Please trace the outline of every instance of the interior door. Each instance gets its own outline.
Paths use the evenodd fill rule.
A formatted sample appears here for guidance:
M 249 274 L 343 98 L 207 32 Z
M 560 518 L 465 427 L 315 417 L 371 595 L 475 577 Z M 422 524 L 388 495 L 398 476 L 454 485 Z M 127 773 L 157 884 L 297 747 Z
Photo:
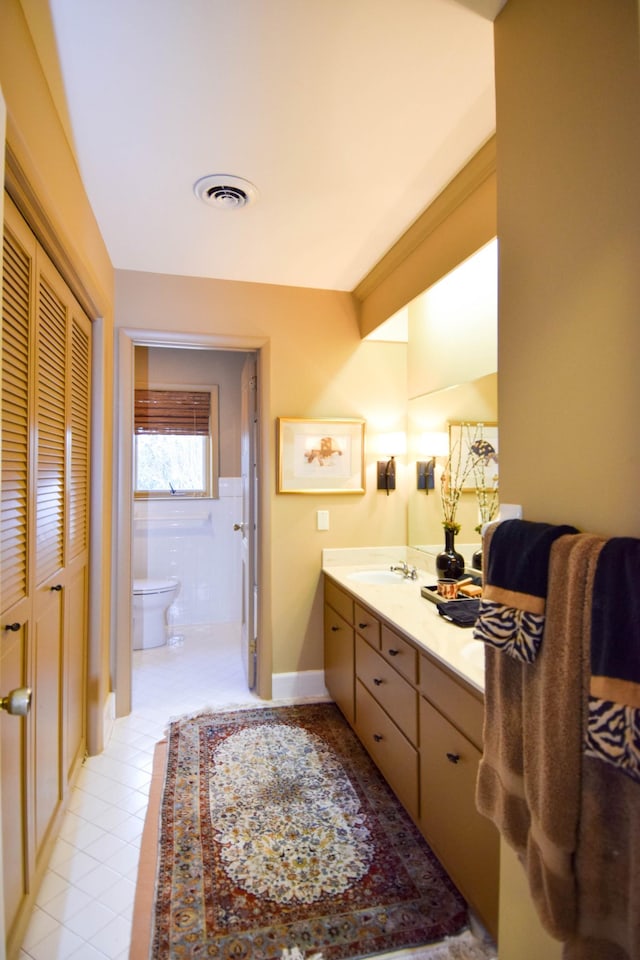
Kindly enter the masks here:
M 242 587 L 242 654 L 249 689 L 255 689 L 257 674 L 258 640 L 257 634 L 259 593 L 257 574 L 258 484 L 257 457 L 258 451 L 257 367 L 255 354 L 247 354 L 241 377 L 241 470 L 242 492 L 242 519 L 236 526 L 242 537 L 241 552 Z

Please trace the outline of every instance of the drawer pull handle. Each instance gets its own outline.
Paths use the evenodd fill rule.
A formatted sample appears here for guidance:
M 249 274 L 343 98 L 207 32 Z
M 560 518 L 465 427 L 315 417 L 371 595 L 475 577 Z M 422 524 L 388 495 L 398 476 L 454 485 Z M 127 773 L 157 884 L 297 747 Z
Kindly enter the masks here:
M 362 622 L 358 624 L 359 629 L 364 629 L 368 627 L 369 625 L 369 624 L 365 622 Z
M 378 678 L 373 678 L 373 683 L 377 686 L 378 686 L 382 685 L 383 681 L 382 679 Z
M 338 632 L 340 628 L 336 625 L 332 625 L 330 629 L 331 629 L 332 632 Z
M 55 591 L 58 592 L 62 590 L 62 586 L 61 584 L 51 585 L 51 591 Z
M 397 656 L 399 653 L 399 651 L 395 649 L 389 649 L 388 652 L 390 656 Z
M 460 757 L 458 754 L 447 752 L 446 755 L 447 758 L 451 763 L 456 764 L 460 761 Z
M 14 622 L 5 626 L 5 630 L 15 632 L 19 631 L 22 625 L 18 622 Z
M 376 742 L 380 742 L 383 740 L 383 736 L 379 734 L 375 734 L 374 733 L 373 738 Z

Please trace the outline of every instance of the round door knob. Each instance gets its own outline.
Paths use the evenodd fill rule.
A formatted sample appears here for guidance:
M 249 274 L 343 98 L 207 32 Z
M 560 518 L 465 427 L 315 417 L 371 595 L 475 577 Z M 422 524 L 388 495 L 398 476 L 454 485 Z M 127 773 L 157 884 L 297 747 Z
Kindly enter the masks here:
M 338 632 L 340 628 L 336 625 L 332 625 L 330 629 L 331 629 L 332 632 Z
M 243 523 L 234 523 L 233 526 L 233 530 L 236 531 L 243 531 L 245 524 Z
M 397 656 L 399 653 L 399 651 L 395 649 L 389 649 L 388 652 L 390 656 Z
M 14 622 L 5 626 L 5 630 L 15 632 L 19 631 L 22 625 L 18 622 Z
M 375 734 L 374 733 L 373 738 L 376 742 L 380 742 L 383 740 L 383 736 L 379 734 Z
M 359 629 L 364 629 L 370 625 L 364 622 L 362 622 L 358 624 Z
M 452 753 L 447 751 L 446 756 L 447 758 L 451 763 L 456 764 L 459 762 L 460 758 L 461 757 L 457 754 Z
M 55 591 L 58 592 L 62 590 L 62 586 L 61 584 L 51 585 L 51 591 Z
M 11 715 L 24 716 L 28 714 L 31 703 L 32 692 L 30 688 L 23 687 L 14 689 L 5 697 L 0 698 L 0 709 L 4 710 Z
M 373 678 L 373 682 L 376 686 L 380 686 L 383 682 L 383 680 L 379 678 Z

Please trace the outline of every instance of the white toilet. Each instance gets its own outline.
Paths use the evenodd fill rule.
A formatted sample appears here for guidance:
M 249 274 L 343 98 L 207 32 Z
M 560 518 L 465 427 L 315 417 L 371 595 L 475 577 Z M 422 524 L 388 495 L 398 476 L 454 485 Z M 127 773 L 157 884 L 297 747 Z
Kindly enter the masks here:
M 159 579 L 133 579 L 133 650 L 148 649 L 164 645 L 167 640 L 167 612 L 179 592 L 180 584 L 179 580 Z

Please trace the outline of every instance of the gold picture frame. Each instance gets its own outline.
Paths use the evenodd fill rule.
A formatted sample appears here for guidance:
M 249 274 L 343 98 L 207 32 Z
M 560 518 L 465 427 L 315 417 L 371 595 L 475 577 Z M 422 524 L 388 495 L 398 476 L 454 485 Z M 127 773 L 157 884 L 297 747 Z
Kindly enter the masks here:
M 353 418 L 321 419 L 277 418 L 277 493 L 316 494 L 363 494 L 365 489 L 364 440 L 365 420 Z

